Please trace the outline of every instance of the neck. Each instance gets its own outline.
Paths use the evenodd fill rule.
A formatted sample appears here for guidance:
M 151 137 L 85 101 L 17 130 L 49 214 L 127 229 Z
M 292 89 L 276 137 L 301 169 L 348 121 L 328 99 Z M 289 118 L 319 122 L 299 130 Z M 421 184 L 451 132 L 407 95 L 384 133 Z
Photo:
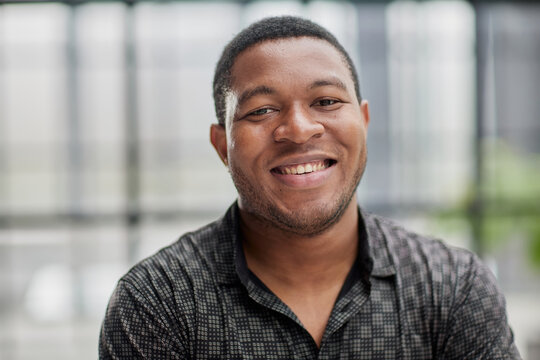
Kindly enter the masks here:
M 329 287 L 341 286 L 344 280 L 356 258 L 358 242 L 358 214 L 355 196 L 354 196 L 339 221 L 322 233 L 311 236 L 304 236 L 287 232 L 274 227 L 265 226 L 260 219 L 240 209 L 241 221 L 241 229 L 244 236 L 243 246 L 248 267 L 269 287 L 292 288 L 316 292 Z

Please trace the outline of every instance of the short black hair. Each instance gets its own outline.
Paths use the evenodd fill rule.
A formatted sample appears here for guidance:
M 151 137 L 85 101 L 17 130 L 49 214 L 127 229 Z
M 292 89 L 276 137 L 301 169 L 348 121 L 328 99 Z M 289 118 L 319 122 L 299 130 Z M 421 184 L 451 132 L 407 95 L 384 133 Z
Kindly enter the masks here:
M 231 71 L 234 63 L 238 55 L 247 49 L 253 46 L 266 41 L 271 40 L 299 37 L 310 37 L 325 40 L 340 52 L 349 68 L 354 85 L 357 98 L 361 102 L 361 97 L 357 72 L 353 63 L 347 52 L 334 36 L 323 27 L 309 20 L 298 17 L 290 16 L 281 16 L 279 17 L 268 17 L 252 24 L 238 34 L 226 45 L 216 66 L 213 84 L 213 95 L 216 114 L 219 124 L 225 125 L 226 109 L 226 98 L 227 92 L 231 90 Z

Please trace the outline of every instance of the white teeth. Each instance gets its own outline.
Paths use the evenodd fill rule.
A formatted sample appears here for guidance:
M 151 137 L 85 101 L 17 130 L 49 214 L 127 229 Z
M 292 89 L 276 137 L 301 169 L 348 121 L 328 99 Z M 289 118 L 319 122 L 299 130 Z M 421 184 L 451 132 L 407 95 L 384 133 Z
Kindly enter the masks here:
M 329 166 L 325 162 L 319 161 L 315 163 L 310 163 L 306 164 L 283 167 L 279 170 L 282 174 L 295 175 L 299 175 L 314 172 L 324 170 Z

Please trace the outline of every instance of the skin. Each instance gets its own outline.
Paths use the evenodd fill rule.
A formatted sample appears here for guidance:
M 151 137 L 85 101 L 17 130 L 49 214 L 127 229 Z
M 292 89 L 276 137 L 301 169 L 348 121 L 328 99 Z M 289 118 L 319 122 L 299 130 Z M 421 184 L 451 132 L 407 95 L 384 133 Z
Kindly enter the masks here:
M 211 127 L 211 141 L 220 157 L 229 170 L 238 191 L 243 245 L 248 266 L 298 317 L 317 345 L 320 346 L 331 311 L 346 277 L 356 257 L 358 237 L 358 215 L 356 201 L 356 189 L 366 165 L 366 141 L 369 112 L 367 101 L 358 102 L 350 72 L 340 53 L 326 41 L 305 37 L 267 41 L 247 49 L 238 56 L 232 69 L 232 90 L 229 95 L 226 127 L 216 124 Z M 299 169 L 299 164 L 306 168 L 308 164 L 329 166 L 319 171 L 300 175 L 286 174 L 286 169 Z

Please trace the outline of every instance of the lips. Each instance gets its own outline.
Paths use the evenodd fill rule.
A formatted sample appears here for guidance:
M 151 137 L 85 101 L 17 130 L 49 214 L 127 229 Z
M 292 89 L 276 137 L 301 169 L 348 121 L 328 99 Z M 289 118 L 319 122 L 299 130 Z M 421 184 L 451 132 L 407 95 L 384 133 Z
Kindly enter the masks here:
M 309 191 L 319 189 L 326 184 L 330 184 L 330 180 L 335 172 L 337 161 L 333 159 L 322 156 L 314 156 L 304 156 L 288 159 L 281 165 L 272 168 L 270 172 L 280 185 L 285 187 L 280 189 L 295 189 L 295 191 Z
M 284 175 L 301 175 L 306 174 L 313 173 L 324 170 L 333 165 L 336 161 L 329 159 L 323 160 L 317 160 L 301 163 L 285 165 L 279 166 L 272 169 L 273 172 Z

